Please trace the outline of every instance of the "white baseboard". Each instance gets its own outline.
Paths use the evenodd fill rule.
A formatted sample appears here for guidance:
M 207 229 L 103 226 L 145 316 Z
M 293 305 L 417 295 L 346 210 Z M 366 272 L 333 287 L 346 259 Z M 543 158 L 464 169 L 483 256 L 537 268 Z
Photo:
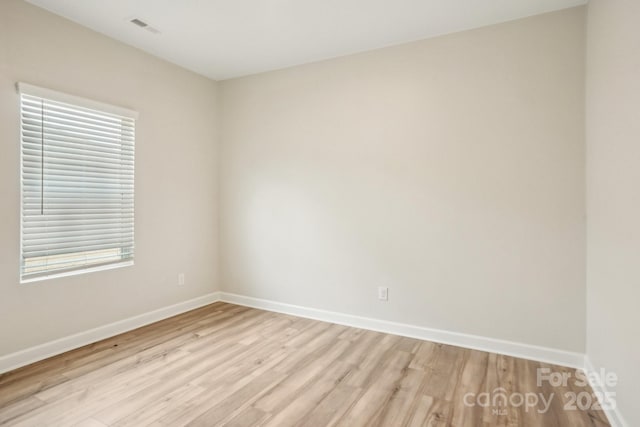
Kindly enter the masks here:
M 33 347 L 0 357 L 0 374 L 18 368 L 104 339 L 183 313 L 212 303 L 220 300 L 220 292 L 216 292 L 186 301 L 102 326 L 49 342 Z
M 244 296 L 225 292 L 220 292 L 221 301 L 276 312 L 370 330 L 398 335 L 446 344 L 543 362 L 553 364 L 582 369 L 584 368 L 584 354 L 485 337 L 434 329 L 418 326 L 382 320 L 311 308 Z
M 605 404 L 605 402 L 599 401 L 612 427 L 628 427 L 629 425 L 620 412 L 618 407 L 612 408 Z M 593 390 L 599 398 L 600 398 L 613 390 L 607 390 L 606 385 L 591 383 Z M 595 369 L 588 356 L 586 356 L 584 369 L 587 375 L 598 375 L 599 371 Z
M 583 369 L 588 373 L 596 372 L 590 361 L 584 354 L 479 336 L 447 331 L 329 311 L 250 297 L 224 292 L 215 292 L 203 296 L 99 327 L 0 357 L 0 373 L 6 372 L 131 330 L 219 301 L 333 323 L 467 348 L 490 352 L 553 364 Z M 628 427 L 618 408 L 604 410 L 612 427 Z M 594 390 L 603 393 L 607 391 L 602 386 L 594 385 Z
M 333 323 L 398 335 L 479 350 L 581 369 L 585 368 L 585 360 L 583 354 L 491 338 L 435 329 L 412 325 L 311 308 L 223 292 L 215 292 L 210 294 L 109 324 L 0 357 L 0 374 L 91 343 L 117 335 L 214 302 L 219 301 Z

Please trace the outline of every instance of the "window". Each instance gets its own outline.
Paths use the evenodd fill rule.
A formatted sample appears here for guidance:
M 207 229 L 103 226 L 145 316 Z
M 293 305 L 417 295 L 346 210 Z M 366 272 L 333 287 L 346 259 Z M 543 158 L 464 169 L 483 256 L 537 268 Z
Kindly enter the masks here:
M 134 170 L 135 112 L 20 83 L 18 87 L 21 101 L 21 185 L 22 205 L 21 228 L 21 278 L 22 282 L 92 270 L 132 264 L 134 257 Z

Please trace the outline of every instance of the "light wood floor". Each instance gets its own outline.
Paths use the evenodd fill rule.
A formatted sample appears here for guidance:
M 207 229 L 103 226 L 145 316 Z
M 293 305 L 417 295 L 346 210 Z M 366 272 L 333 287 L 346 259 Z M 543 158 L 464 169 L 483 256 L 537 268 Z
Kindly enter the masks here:
M 64 354 L 0 376 L 0 425 L 21 426 L 219 426 L 436 426 L 608 426 L 602 411 L 564 411 L 565 392 L 592 392 L 585 388 L 536 386 L 536 368 L 548 367 L 555 371 L 573 373 L 571 369 L 477 351 L 336 325 L 222 303 L 217 303 Z M 532 408 L 514 405 L 499 408 L 465 405 L 465 394 L 491 392 L 500 387 L 511 397 L 515 393 L 544 393 L 546 399 L 554 392 L 550 409 L 542 415 Z M 466 402 L 475 402 L 469 394 Z

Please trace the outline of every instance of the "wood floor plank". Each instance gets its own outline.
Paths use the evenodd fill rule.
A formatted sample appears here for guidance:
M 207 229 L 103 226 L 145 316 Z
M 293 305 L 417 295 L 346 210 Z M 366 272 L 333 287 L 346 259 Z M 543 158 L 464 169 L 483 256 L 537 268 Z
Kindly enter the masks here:
M 13 403 L 4 406 L 0 412 L 0 425 L 6 424 L 10 421 L 22 415 L 30 412 L 45 405 L 45 402 L 35 397 L 31 396 L 30 397 L 16 401 Z
M 335 388 L 337 379 L 344 377 L 351 368 L 349 365 L 342 363 L 335 363 L 330 366 L 322 376 L 306 384 L 298 390 L 294 399 L 290 399 L 276 411 L 272 412 L 275 415 L 264 425 L 270 427 L 276 427 L 299 426 L 303 421 L 307 414 Z
M 88 418 L 83 420 L 78 423 L 73 425 L 73 427 L 108 427 L 108 426 L 92 418 Z
M 422 426 L 489 427 L 609 427 L 603 412 L 595 406 L 574 410 L 565 410 L 572 392 L 594 395 L 589 385 L 574 385 L 575 381 L 555 387 L 548 383 L 537 385 L 537 373 L 543 368 L 572 377 L 577 375 L 576 370 L 516 358 L 306 319 L 222 303 L 216 303 L 72 351 L 0 376 L 0 426 L 40 426 L 83 427 L 200 426 L 259 427 L 303 426 L 307 427 L 344 426 L 416 427 Z M 547 411 L 500 401 L 500 393 L 512 398 L 536 394 L 551 400 Z
M 311 406 L 311 410 L 298 422 L 298 427 L 332 426 L 349 410 L 356 400 L 361 394 L 361 389 L 348 386 L 337 381 L 337 383 L 328 394 L 325 395 L 315 406 Z
M 263 426 L 265 421 L 270 417 L 270 415 L 253 407 L 249 407 L 249 408 L 231 419 L 228 422 L 221 424 L 225 427 L 248 427 L 246 426 L 258 427 Z

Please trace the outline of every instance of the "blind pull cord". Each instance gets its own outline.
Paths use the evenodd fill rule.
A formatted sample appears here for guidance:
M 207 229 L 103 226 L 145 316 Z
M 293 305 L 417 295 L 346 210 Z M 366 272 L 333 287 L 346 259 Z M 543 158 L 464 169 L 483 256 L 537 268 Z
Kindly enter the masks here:
M 41 215 L 44 215 L 44 134 L 45 130 L 44 117 L 44 100 L 41 100 Z

